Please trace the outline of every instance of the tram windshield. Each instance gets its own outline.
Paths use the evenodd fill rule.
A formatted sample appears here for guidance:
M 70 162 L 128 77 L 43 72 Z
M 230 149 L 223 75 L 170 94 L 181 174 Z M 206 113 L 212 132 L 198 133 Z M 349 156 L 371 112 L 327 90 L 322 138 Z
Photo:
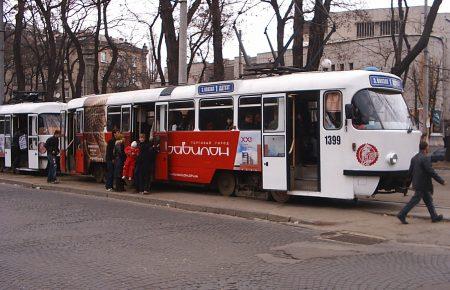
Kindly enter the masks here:
M 60 129 L 60 116 L 59 114 L 55 114 L 45 113 L 46 114 L 41 114 L 39 115 L 38 124 L 38 134 L 41 135 L 53 135 L 55 131 Z
M 400 93 L 365 89 L 367 90 L 362 90 L 355 94 L 352 101 L 354 109 L 353 120 L 353 124 L 355 128 L 363 130 L 408 130 L 413 126 L 408 109 L 403 97 Z

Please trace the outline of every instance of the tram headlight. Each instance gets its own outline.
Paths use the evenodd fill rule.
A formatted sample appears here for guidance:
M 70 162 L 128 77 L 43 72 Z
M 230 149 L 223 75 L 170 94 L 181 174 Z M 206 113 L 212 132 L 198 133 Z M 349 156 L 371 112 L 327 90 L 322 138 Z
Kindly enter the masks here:
M 386 157 L 387 162 L 391 165 L 395 165 L 398 161 L 398 155 L 395 153 L 389 153 Z

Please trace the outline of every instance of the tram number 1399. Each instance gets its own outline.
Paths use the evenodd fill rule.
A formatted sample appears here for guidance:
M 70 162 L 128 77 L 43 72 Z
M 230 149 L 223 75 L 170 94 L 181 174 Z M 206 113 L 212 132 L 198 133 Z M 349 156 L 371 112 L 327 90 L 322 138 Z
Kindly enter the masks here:
M 325 136 L 325 144 L 328 145 L 340 145 L 341 143 L 341 136 Z

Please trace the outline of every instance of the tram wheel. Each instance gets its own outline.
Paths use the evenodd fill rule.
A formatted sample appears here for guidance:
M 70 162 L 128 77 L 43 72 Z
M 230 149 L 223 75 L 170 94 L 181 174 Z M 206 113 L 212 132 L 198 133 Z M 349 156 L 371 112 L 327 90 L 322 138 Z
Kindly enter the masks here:
M 270 193 L 274 201 L 281 203 L 285 203 L 289 201 L 291 198 L 292 197 L 285 192 L 275 191 Z
M 221 172 L 217 179 L 217 186 L 220 193 L 224 196 L 233 196 L 235 192 L 236 184 L 236 179 L 234 175 L 232 173 L 228 172 Z
M 94 167 L 93 171 L 93 175 L 97 183 L 104 183 L 105 181 L 105 171 L 102 166 L 98 165 Z

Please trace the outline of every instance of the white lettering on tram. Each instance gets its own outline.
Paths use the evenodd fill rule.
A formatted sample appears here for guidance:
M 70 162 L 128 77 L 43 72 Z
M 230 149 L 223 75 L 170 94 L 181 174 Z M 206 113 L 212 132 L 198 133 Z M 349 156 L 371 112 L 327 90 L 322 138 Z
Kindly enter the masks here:
M 208 146 L 198 147 L 194 148 L 193 146 L 188 146 L 187 147 L 186 142 L 182 142 L 181 145 L 175 146 L 168 146 L 168 153 L 170 154 L 181 155 L 186 155 L 209 156 L 230 156 L 229 147 L 224 148 L 215 146 Z

